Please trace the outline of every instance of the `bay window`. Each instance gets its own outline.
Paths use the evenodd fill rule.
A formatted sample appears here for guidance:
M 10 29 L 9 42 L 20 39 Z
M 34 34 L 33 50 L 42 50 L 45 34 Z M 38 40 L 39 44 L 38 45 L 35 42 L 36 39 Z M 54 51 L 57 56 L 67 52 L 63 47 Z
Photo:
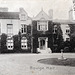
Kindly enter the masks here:
M 27 49 L 27 41 L 26 37 L 22 37 L 21 42 L 21 49 Z
M 8 35 L 7 40 L 7 47 L 9 50 L 13 50 L 13 37 L 12 39 L 13 33 L 13 24 L 7 24 L 7 37 Z

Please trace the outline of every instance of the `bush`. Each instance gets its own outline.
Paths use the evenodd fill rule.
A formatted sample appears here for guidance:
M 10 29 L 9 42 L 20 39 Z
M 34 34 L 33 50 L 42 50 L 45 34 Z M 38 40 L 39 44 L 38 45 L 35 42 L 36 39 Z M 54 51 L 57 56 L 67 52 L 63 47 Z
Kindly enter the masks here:
M 14 35 L 13 37 L 14 41 L 14 50 L 15 52 L 19 52 L 21 49 L 21 40 L 19 40 L 18 35 Z
M 70 52 L 70 51 L 69 47 L 65 47 L 64 50 L 64 52 Z
M 7 35 L 3 33 L 1 36 L 1 52 L 3 52 L 7 51 L 6 40 L 7 39 Z

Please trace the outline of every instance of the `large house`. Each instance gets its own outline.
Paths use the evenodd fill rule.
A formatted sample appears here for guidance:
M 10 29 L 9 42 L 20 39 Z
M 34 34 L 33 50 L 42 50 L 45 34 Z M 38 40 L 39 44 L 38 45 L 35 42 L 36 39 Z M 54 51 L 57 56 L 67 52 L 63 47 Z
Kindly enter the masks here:
M 49 15 L 45 13 L 43 9 L 34 17 L 32 18 L 31 19 L 23 8 L 21 8 L 20 7 L 19 12 L 10 12 L 9 13 L 8 8 L 0 8 L 0 48 L 2 52 L 4 50 L 2 49 L 9 51 L 28 51 L 34 53 L 45 53 L 60 52 L 61 49 L 64 48 L 63 46 L 63 42 L 70 42 L 71 38 L 71 35 L 74 35 L 75 31 L 75 0 L 73 0 L 73 4 L 72 8 L 69 12 L 69 19 L 67 20 L 57 20 L 59 19 L 54 20 L 53 17 L 53 10 L 49 10 Z M 70 44 L 65 43 L 64 45 L 65 45 L 65 50 L 66 48 L 70 49 Z M 6 39 L 5 37 L 4 35 L 6 35 Z
M 51 16 L 52 15 L 48 16 L 42 9 L 37 16 L 33 18 L 32 23 L 33 27 L 32 31 L 33 41 L 33 52 L 37 52 L 46 53 L 51 53 L 54 45 L 57 46 L 59 38 L 59 33 L 60 31 L 61 35 L 60 33 L 61 36 L 62 34 L 60 26 L 60 24 L 58 23 L 53 22 Z
M 7 8 L 0 8 L 0 35 L 6 34 L 7 35 L 6 40 L 6 44 L 5 42 L 3 46 L 3 42 L 0 43 L 2 43 L 1 45 L 1 49 L 6 48 L 8 50 L 12 51 L 16 49 L 16 50 L 20 50 L 18 49 L 25 51 L 23 50 L 27 51 L 30 50 L 30 52 L 36 52 L 47 53 L 51 53 L 54 45 L 55 49 L 58 45 L 59 35 L 63 36 L 62 35 L 62 31 L 61 30 L 60 23 L 53 22 L 52 16 L 53 12 L 52 10 L 49 11 L 49 15 L 46 14 L 43 10 L 43 8 L 36 17 L 32 18 L 31 19 L 23 8 L 22 9 L 21 7 L 19 12 L 9 12 Z M 1 36 L 1 40 L 3 39 Z M 7 47 L 4 47 L 5 46 Z

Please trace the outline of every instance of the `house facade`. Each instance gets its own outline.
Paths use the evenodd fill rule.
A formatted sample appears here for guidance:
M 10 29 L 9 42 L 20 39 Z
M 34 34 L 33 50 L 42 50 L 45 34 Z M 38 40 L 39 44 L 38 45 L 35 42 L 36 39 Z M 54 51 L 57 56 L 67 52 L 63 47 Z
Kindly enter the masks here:
M 32 18 L 29 17 L 26 11 L 22 8 L 19 9 L 19 12 L 10 12 L 9 13 L 8 8 L 0 8 L 0 47 L 1 51 L 3 50 L 10 51 L 14 51 L 14 52 L 16 51 L 21 52 L 21 51 L 25 52 L 29 51 L 27 52 L 36 53 L 46 53 L 44 54 L 48 53 L 57 52 L 61 52 L 61 49 L 67 50 L 71 50 L 72 47 L 71 46 L 72 35 L 74 35 L 75 31 L 75 18 L 74 20 L 75 16 L 74 14 L 75 12 L 75 5 L 74 7 L 75 1 L 73 1 L 73 5 L 71 10 L 69 12 L 69 19 L 67 20 L 57 20 L 59 19 L 54 20 L 53 17 L 53 10 L 49 10 L 49 14 L 46 14 L 43 9 L 34 17 Z
M 61 30 L 60 23 L 54 22 L 53 22 L 52 18 L 53 20 L 53 11 L 51 10 L 49 11 L 49 15 L 46 14 L 43 10 L 43 8 L 39 13 L 39 14 L 33 18 L 30 18 L 26 12 L 23 8 L 20 8 L 19 12 L 8 12 L 8 9 L 6 8 L 1 8 L 0 15 L 0 34 L 1 38 L 0 36 L 1 40 L 2 40 L 0 46 L 1 44 L 1 50 L 6 49 L 4 50 L 12 51 L 16 50 L 25 51 L 29 51 L 35 53 L 39 52 L 42 53 L 51 53 L 54 51 L 52 50 L 58 47 L 58 44 L 59 36 L 62 35 Z M 4 36 L 3 38 L 4 33 L 6 36 L 6 38 L 4 42 L 3 40 Z
M 56 50 L 53 48 L 58 48 L 59 35 L 60 36 L 62 36 L 61 27 L 60 29 L 60 24 L 55 22 L 54 23 L 51 17 L 50 19 L 50 15 L 49 17 L 42 9 L 37 16 L 33 18 L 32 23 L 33 26 L 31 27 L 33 27 L 32 32 L 33 40 L 32 38 L 33 42 L 33 52 L 46 53 L 51 53 L 54 51 L 52 50 Z
M 17 35 L 18 36 L 20 32 L 20 36 L 21 40 L 20 38 L 21 42 L 20 40 L 21 44 L 20 45 L 22 50 L 26 49 L 30 49 L 30 47 L 31 47 L 29 43 L 30 43 L 31 39 L 30 40 L 31 34 L 31 29 L 30 31 L 31 27 L 31 19 L 23 8 L 20 8 L 19 12 L 9 12 L 6 10 L 4 10 L 6 8 L 3 8 L 1 9 L 0 14 L 0 35 L 5 34 L 7 35 L 5 46 L 7 47 L 7 50 L 13 50 L 15 47 L 14 43 L 17 44 L 14 42 L 15 40 L 13 37 Z M 2 10 L 3 9 L 3 12 Z M 19 38 L 18 39 L 19 41 Z

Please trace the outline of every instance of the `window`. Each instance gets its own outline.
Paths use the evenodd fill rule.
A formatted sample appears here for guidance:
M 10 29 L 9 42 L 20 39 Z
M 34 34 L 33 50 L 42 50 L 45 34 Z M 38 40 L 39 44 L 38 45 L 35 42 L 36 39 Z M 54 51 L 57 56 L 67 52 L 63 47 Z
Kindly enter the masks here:
M 57 25 L 54 25 L 53 33 L 55 33 L 53 34 L 57 33 Z
M 46 21 L 38 21 L 37 24 L 37 30 L 40 31 L 47 31 L 48 29 L 48 22 Z
M 73 5 L 73 9 L 75 12 L 75 2 Z
M 66 34 L 70 34 L 70 30 L 68 29 L 66 29 Z
M 21 48 L 23 49 L 27 49 L 27 41 L 26 37 L 22 37 L 21 42 Z
M 11 24 L 7 24 L 7 35 L 10 37 L 12 37 L 13 33 L 13 25 Z
M 7 39 L 7 47 L 9 50 L 13 50 L 13 39 Z
M 7 47 L 10 48 L 10 46 Z
M 8 34 L 7 41 L 7 47 L 9 50 L 13 50 L 13 39 L 11 38 L 13 35 L 13 25 L 11 24 L 7 24 L 7 36 Z M 11 46 L 12 46 L 12 47 L 11 48 Z
M 25 24 L 21 24 L 21 32 L 22 34 L 27 32 L 27 26 Z
M 73 9 L 75 12 L 75 4 L 73 4 Z
M 21 20 L 25 20 L 25 14 L 21 14 Z
M 75 20 L 75 11 L 73 11 L 73 20 Z
M 66 38 L 66 41 L 70 41 L 70 38 Z

